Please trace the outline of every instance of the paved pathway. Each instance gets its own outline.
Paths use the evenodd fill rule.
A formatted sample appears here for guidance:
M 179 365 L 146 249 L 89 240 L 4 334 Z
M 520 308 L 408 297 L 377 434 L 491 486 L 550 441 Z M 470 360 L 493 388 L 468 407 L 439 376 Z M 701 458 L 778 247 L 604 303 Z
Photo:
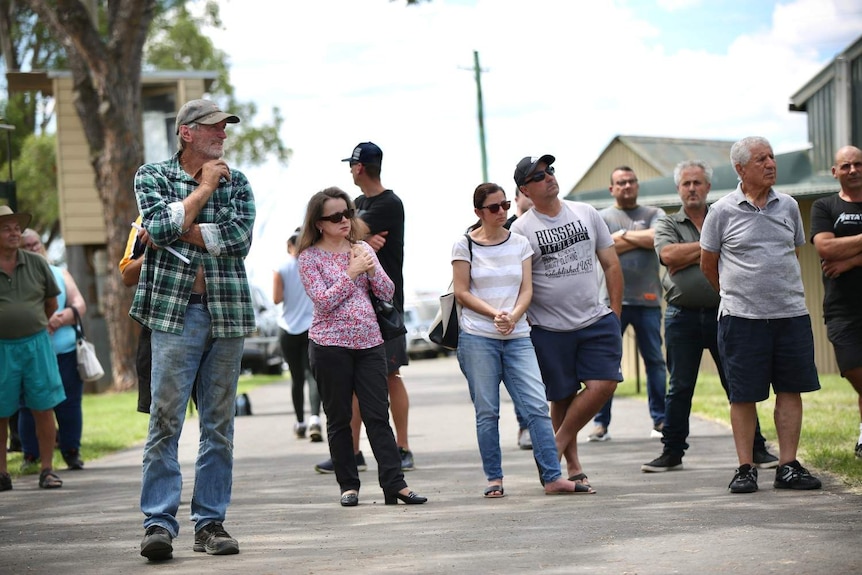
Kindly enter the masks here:
M 862 496 L 850 494 L 826 476 L 822 491 L 799 493 L 774 491 L 771 471 L 761 474 L 760 493 L 734 496 L 725 490 L 736 464 L 728 428 L 695 418 L 684 472 L 642 474 L 640 464 L 660 454 L 660 441 L 648 438 L 650 423 L 645 402 L 625 398 L 614 402 L 613 441 L 581 444 L 582 460 L 598 495 L 544 497 L 530 453 L 516 449 L 516 420 L 508 399 L 501 414 L 506 498 L 491 500 L 481 498 L 484 483 L 475 438 L 473 415 L 466 386 L 453 357 L 415 362 L 403 371 L 411 399 L 411 446 L 416 455 L 417 470 L 406 475 L 410 486 L 431 500 L 426 506 L 384 506 L 368 444 L 363 437 L 362 447 L 369 462 L 358 508 L 340 508 L 334 476 L 314 473 L 312 465 L 328 456 L 325 444 L 294 439 L 288 384 L 283 383 L 256 389 L 251 395 L 254 416 L 237 418 L 234 497 L 225 526 L 240 541 L 241 555 L 216 558 L 192 551 L 193 524 L 183 521 L 172 561 L 153 564 L 139 556 L 142 516 L 138 508 L 141 447 L 87 463 L 85 472 L 64 472 L 65 488 L 51 492 L 37 489 L 35 476 L 17 480 L 13 491 L 0 494 L 0 574 L 169 574 L 520 573 L 662 574 L 677 573 L 862 573 Z M 186 484 L 180 516 L 187 517 L 196 442 L 196 421 L 190 421 L 180 446 Z

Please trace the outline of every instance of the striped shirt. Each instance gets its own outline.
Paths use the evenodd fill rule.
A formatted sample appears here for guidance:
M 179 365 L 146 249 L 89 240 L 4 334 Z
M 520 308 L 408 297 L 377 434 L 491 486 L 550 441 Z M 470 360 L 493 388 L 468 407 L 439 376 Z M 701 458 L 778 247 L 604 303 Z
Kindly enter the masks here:
M 255 326 L 251 296 L 244 263 L 251 246 L 255 211 L 254 197 L 247 179 L 239 170 L 231 170 L 231 180 L 221 179 L 218 187 L 194 221 L 200 225 L 207 249 L 180 240 L 184 210 L 181 203 L 199 184 L 181 168 L 178 153 L 166 161 L 142 165 L 136 174 L 134 183 L 136 198 L 143 225 L 155 245 L 171 247 L 192 261 L 188 265 L 165 249 L 149 249 L 145 251 L 141 275 L 130 312 L 132 317 L 150 329 L 178 334 L 182 333 L 184 316 L 198 267 L 203 266 L 213 337 L 241 337 L 253 331 Z

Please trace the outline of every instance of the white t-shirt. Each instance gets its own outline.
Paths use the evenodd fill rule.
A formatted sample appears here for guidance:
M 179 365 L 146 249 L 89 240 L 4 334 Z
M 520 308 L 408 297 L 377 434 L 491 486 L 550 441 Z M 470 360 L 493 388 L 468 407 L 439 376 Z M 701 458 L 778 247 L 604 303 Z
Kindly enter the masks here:
M 563 200 L 561 212 L 554 217 L 545 216 L 532 208 L 512 224 L 511 231 L 526 237 L 533 250 L 532 264 L 533 296 L 528 312 L 529 319 L 532 325 L 555 331 L 573 331 L 589 326 L 613 311 L 600 300 L 600 283 L 596 270 L 600 265 L 595 251 L 614 246 L 608 227 L 595 208 L 584 203 Z
M 467 236 L 462 236 L 454 245 L 452 251 L 452 261 L 466 261 L 470 263 L 470 293 L 498 310 L 512 312 L 518 297 L 523 276 L 522 269 L 524 261 L 532 258 L 532 249 L 524 237 L 510 233 L 508 238 L 500 244 L 492 245 L 481 245 L 472 240 L 472 261 Z M 530 328 L 525 316 L 521 317 L 511 334 L 504 336 L 497 331 L 491 318 L 464 307 L 461 313 L 460 326 L 463 331 L 469 334 L 497 339 L 515 339 L 529 336 Z

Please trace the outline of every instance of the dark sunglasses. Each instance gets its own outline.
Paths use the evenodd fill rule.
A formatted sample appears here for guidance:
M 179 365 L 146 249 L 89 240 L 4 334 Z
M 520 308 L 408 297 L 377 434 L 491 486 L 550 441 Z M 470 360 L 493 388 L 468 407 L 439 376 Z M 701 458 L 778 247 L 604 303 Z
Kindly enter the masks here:
M 525 178 L 524 185 L 528 183 L 535 182 L 539 182 L 544 180 L 546 175 L 554 175 L 556 169 L 552 166 L 548 166 L 545 170 L 538 171 Z
M 490 213 L 494 214 L 498 213 L 501 208 L 507 211 L 511 206 L 511 201 L 505 200 L 503 202 L 499 203 L 490 204 L 486 206 L 483 206 L 479 209 L 488 209 Z
M 335 213 L 328 216 L 323 216 L 318 219 L 321 220 L 325 220 L 335 224 L 340 223 L 344 218 L 351 219 L 355 216 L 355 210 L 351 208 L 344 211 Z

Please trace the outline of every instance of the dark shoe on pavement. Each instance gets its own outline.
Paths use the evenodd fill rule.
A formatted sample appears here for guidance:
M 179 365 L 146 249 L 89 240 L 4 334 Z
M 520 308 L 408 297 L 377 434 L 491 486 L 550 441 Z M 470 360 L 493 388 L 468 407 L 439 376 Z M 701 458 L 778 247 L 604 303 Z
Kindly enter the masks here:
M 665 452 L 659 457 L 641 466 L 641 470 L 644 472 L 663 472 L 676 470 L 680 470 L 683 468 L 682 457 L 680 456 Z
M 779 489 L 810 490 L 821 488 L 821 481 L 817 478 L 811 475 L 807 469 L 801 466 L 797 459 L 781 466 L 776 470 L 776 477 L 774 483 L 774 488 Z
M 158 561 L 172 559 L 172 537 L 167 529 L 159 525 L 152 525 L 146 529 L 145 535 L 141 543 L 141 555 L 152 561 Z
M 771 469 L 777 467 L 779 463 L 779 459 L 774 455 L 770 453 L 765 449 L 761 450 L 755 450 L 753 453 L 753 462 L 755 466 L 760 469 Z
M 208 524 L 195 533 L 195 539 L 193 550 L 197 552 L 205 552 L 210 555 L 227 555 L 239 553 L 239 549 L 238 542 L 227 533 L 223 527 L 223 523 L 215 521 Z
M 733 479 L 728 487 L 732 493 L 752 493 L 758 491 L 757 480 L 757 469 L 750 464 L 745 464 L 737 468 Z
M 79 450 L 75 449 L 63 452 L 62 451 L 62 456 L 65 462 L 70 470 L 82 470 L 84 467 L 84 462 L 81 460 Z
M 0 474 L 0 492 L 10 490 L 13 488 L 10 474 L 5 472 Z
M 363 455 L 360 450 L 355 456 L 357 468 L 358 471 L 367 471 L 367 465 Z
M 315 465 L 315 469 L 318 473 L 327 474 L 334 473 L 334 465 L 332 459 L 330 458 Z M 361 450 L 355 455 L 358 472 L 367 470 L 367 465 Z
M 403 448 L 399 446 L 398 448 L 401 460 L 401 471 L 411 471 L 415 468 L 414 464 L 414 460 L 412 452 Z

